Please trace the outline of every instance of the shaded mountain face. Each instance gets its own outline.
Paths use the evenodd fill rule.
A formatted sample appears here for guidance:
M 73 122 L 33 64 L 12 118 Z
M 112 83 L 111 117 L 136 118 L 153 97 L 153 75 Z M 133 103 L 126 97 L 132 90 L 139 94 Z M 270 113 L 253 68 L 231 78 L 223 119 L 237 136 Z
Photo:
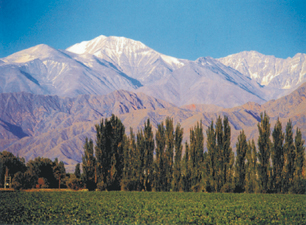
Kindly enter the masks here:
M 286 93 L 276 85 L 263 87 L 255 80 L 233 68 L 226 66 L 219 61 L 209 57 L 201 58 L 195 61 L 179 59 L 161 54 L 148 47 L 140 42 L 122 37 L 110 37 L 100 36 L 92 40 L 73 45 L 65 50 L 57 50 L 45 45 L 40 45 L 21 51 L 2 59 L 0 65 L 0 92 L 6 93 L 22 91 L 35 94 L 48 94 L 66 97 L 73 97 L 82 94 L 104 95 L 116 90 L 125 90 L 144 93 L 180 106 L 187 104 L 213 104 L 222 107 L 231 107 L 240 105 L 250 101 L 261 103 Z
M 289 119 L 293 121 L 294 128 L 299 127 L 306 139 L 306 83 L 294 92 L 277 100 L 270 101 L 262 105 L 250 102 L 241 106 L 225 109 L 221 107 L 209 105 L 190 105 L 179 108 L 162 100 L 155 99 L 144 94 L 125 91 L 116 91 L 104 96 L 81 95 L 74 98 L 65 98 L 54 96 L 35 95 L 27 93 L 12 93 L 0 94 L 0 151 L 7 150 L 28 160 L 39 156 L 53 159 L 57 157 L 64 162 L 68 171 L 73 172 L 76 163 L 81 161 L 85 138 L 88 137 L 94 140 L 96 135 L 94 126 L 100 122 L 102 118 L 108 118 L 113 112 L 121 119 L 128 132 L 130 126 L 136 131 L 142 127 L 147 119 L 151 121 L 155 133 L 157 125 L 169 117 L 173 118 L 175 124 L 180 123 L 184 130 L 184 141 L 189 139 L 189 130 L 201 120 L 205 131 L 212 121 L 216 121 L 218 117 L 226 115 L 229 119 L 232 134 L 231 143 L 233 147 L 242 128 L 245 132 L 248 138 L 257 138 L 258 134 L 257 125 L 260 121 L 260 113 L 265 111 L 269 114 L 272 130 L 278 117 L 281 121 L 284 129 Z

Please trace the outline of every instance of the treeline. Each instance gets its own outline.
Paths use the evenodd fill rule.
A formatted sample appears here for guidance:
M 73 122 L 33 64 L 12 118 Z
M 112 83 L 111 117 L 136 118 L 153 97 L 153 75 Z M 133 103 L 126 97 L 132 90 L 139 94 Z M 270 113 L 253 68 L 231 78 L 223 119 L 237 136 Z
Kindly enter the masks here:
M 12 176 L 12 187 L 16 189 L 41 188 L 66 188 L 79 189 L 83 188 L 104 190 L 149 191 L 173 191 L 236 192 L 259 193 L 305 193 L 306 187 L 306 170 L 304 142 L 301 131 L 297 127 L 294 138 L 292 122 L 288 121 L 283 133 L 281 122 L 277 121 L 271 134 L 269 117 L 263 112 L 258 128 L 259 136 L 256 144 L 254 140 L 247 140 L 245 133 L 241 130 L 236 142 L 236 156 L 231 147 L 231 130 L 227 116 L 219 117 L 216 122 L 212 121 L 209 127 L 204 131 L 200 120 L 190 131 L 190 137 L 188 142 L 183 143 L 183 130 L 179 123 L 174 126 L 173 119 L 169 118 L 159 124 L 154 136 L 149 118 L 145 123 L 143 128 L 134 133 L 131 127 L 129 137 L 125 132 L 125 128 L 119 118 L 114 115 L 109 119 L 102 119 L 100 124 L 96 124 L 96 141 L 86 138 L 82 163 L 77 163 L 74 174 L 65 173 L 64 162 L 38 157 L 25 163 L 25 160 L 5 151 L 0 153 L 0 184 L 3 188 L 5 175 Z M 204 152 L 204 143 L 206 143 L 206 149 Z M 206 131 L 206 140 L 203 139 Z
M 25 159 L 14 156 L 11 152 L 4 151 L 0 153 L 0 188 L 3 188 L 5 183 L 5 176 L 11 177 L 11 187 L 15 189 L 45 188 L 49 188 L 66 187 L 67 176 L 63 162 L 56 159 L 53 161 L 47 158 L 38 157 L 25 163 Z
M 86 139 L 82 164 L 83 171 L 80 179 L 85 183 L 88 189 L 110 190 L 165 191 L 190 191 L 223 192 L 272 193 L 305 193 L 306 184 L 305 163 L 305 149 L 301 131 L 297 128 L 294 139 L 292 123 L 289 119 L 284 133 L 282 129 L 282 125 L 278 119 L 272 133 L 272 141 L 269 118 L 266 113 L 262 113 L 258 127 L 259 137 L 256 145 L 254 140 L 247 140 L 244 131 L 241 131 L 236 143 L 236 157 L 231 147 L 231 130 L 227 116 L 217 119 L 216 124 L 212 121 L 206 132 L 206 145 L 207 151 L 204 151 L 204 133 L 201 120 L 190 131 L 190 141 L 184 143 L 184 155 L 183 151 L 183 130 L 179 124 L 174 126 L 173 119 L 168 118 L 158 126 L 154 137 L 149 118 L 145 123 L 143 128 L 135 133 L 130 127 L 130 135 L 126 137 L 125 128 L 119 118 L 113 115 L 110 119 L 102 120 L 100 124 L 96 125 L 97 136 L 95 146 L 92 139 Z M 80 172 L 80 163 L 75 170 Z

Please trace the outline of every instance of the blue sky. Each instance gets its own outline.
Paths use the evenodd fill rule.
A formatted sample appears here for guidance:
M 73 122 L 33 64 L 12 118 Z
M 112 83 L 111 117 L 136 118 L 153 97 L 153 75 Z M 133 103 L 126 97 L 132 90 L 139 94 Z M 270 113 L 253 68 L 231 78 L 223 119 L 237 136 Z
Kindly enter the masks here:
M 267 55 L 274 55 L 280 58 L 292 57 L 297 53 L 306 53 L 306 4 L 304 0 L 298 1 L 225 0 L 221 1 L 215 0 L 208 1 L 192 0 L 143 0 L 139 1 L 133 0 L 52 0 L 0 0 L 0 58 L 21 50 L 43 43 L 58 49 L 64 49 L 76 43 L 86 40 L 90 40 L 100 35 L 113 36 L 122 36 L 140 41 L 152 48 L 162 53 L 179 58 L 194 60 L 202 56 L 209 56 L 217 58 L 247 50 L 254 50 Z

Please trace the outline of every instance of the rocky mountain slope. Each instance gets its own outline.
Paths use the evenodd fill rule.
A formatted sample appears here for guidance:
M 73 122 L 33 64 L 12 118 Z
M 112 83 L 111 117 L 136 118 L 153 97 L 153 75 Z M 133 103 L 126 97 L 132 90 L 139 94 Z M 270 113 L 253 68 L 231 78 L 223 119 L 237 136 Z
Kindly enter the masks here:
M 7 150 L 26 158 L 27 160 L 38 156 L 52 158 L 57 157 L 65 162 L 66 166 L 81 160 L 82 148 L 86 136 L 90 137 L 94 139 L 94 125 L 100 122 L 101 118 L 105 118 L 114 114 L 119 115 L 142 109 L 153 111 L 159 108 L 172 107 L 174 106 L 164 101 L 155 99 L 149 96 L 142 94 L 136 94 L 126 91 L 116 91 L 104 96 L 97 96 L 81 95 L 74 98 L 63 98 L 56 96 L 51 96 L 35 95 L 27 93 L 10 93 L 0 94 L 0 151 Z
M 216 121 L 218 116 L 228 116 L 232 132 L 232 146 L 234 147 L 241 129 L 244 129 L 248 138 L 258 138 L 257 124 L 260 120 L 260 113 L 266 111 L 271 119 L 271 129 L 279 116 L 284 128 L 290 118 L 293 122 L 294 128 L 299 127 L 306 139 L 306 82 L 294 92 L 277 100 L 273 100 L 261 105 L 250 102 L 241 106 L 226 109 L 210 105 L 190 105 L 179 108 L 162 100 L 156 99 L 140 93 L 135 94 L 127 91 L 116 91 L 104 96 L 95 96 L 83 95 L 73 98 L 64 98 L 56 96 L 45 96 L 26 93 L 14 93 L 0 94 L 0 151 L 7 150 L 26 158 L 27 160 L 38 156 L 54 159 L 56 157 L 63 161 L 69 171 L 73 171 L 74 165 L 81 160 L 85 137 L 95 138 L 95 132 L 94 125 L 100 122 L 102 117 L 108 117 L 113 113 L 119 116 L 128 131 L 130 126 L 136 131 L 142 127 L 148 117 L 151 121 L 155 130 L 158 123 L 165 120 L 168 116 L 173 118 L 175 123 L 180 123 L 184 129 L 184 141 L 189 138 L 189 129 L 201 120 L 205 131 L 212 121 Z

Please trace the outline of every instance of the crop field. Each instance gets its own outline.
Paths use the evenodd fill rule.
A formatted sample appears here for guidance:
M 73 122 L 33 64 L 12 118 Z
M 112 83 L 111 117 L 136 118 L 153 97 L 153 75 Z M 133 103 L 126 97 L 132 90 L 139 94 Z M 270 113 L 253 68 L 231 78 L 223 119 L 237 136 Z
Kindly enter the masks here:
M 163 192 L 53 192 L 0 192 L 0 224 L 26 223 L 43 224 L 41 223 L 62 224 L 77 224 L 82 223 L 105 224 L 306 224 L 306 195 L 230 194 L 185 193 Z

